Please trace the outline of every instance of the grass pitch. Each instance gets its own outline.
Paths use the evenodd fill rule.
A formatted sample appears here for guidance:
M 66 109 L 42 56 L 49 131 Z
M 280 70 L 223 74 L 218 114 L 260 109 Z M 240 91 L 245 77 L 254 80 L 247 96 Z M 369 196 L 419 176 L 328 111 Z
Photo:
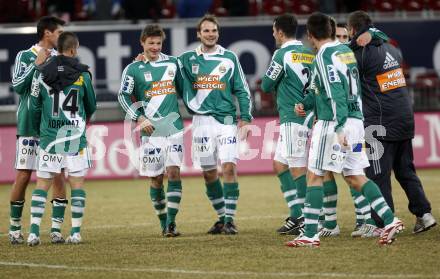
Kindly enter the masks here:
M 341 228 L 341 236 L 329 239 L 322 239 L 320 249 L 284 247 L 284 243 L 293 238 L 276 235 L 275 231 L 281 224 L 287 213 L 287 208 L 279 188 L 279 183 L 275 176 L 243 176 L 239 178 L 240 184 L 240 197 L 236 222 L 239 229 L 239 236 L 212 236 L 205 233 L 217 218 L 206 196 L 202 178 L 183 178 L 183 196 L 180 213 L 177 218 L 178 228 L 182 233 L 181 238 L 161 238 L 159 224 L 150 202 L 146 180 L 90 181 L 86 185 L 87 196 L 85 217 L 82 232 L 84 243 L 76 246 L 68 245 L 50 245 L 48 235 L 51 210 L 48 202 L 42 226 L 42 245 L 37 247 L 11 246 L 7 238 L 9 209 L 9 186 L 0 187 L 0 197 L 2 205 L 0 211 L 0 278 L 99 278 L 298 278 L 440 278 L 440 231 L 438 226 L 427 232 L 417 235 L 411 234 L 415 219 L 407 210 L 407 199 L 400 187 L 394 182 L 394 197 L 397 214 L 405 223 L 406 229 L 391 247 L 379 247 L 376 239 L 352 239 L 350 235 L 355 221 L 353 204 L 347 187 L 339 178 L 338 222 Z M 418 171 L 435 216 L 440 222 L 440 192 L 438 188 L 440 170 Z M 24 210 L 24 232 L 29 229 L 29 201 Z M 63 233 L 67 234 L 70 223 L 70 210 L 67 209 Z M 29 186 L 27 200 L 30 201 L 30 195 L 33 185 Z

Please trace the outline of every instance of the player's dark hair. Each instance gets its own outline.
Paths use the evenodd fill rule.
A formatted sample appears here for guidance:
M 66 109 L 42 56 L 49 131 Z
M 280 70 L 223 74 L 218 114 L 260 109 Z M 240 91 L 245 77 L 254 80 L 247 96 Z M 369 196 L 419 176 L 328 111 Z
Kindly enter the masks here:
M 329 18 L 331 26 L 331 38 L 334 39 L 336 38 L 336 31 L 337 23 L 335 19 L 333 17 L 329 16 Z
M 79 42 L 78 37 L 72 32 L 67 32 L 68 31 L 61 33 L 61 34 L 58 39 L 57 45 L 57 49 L 59 53 L 62 53 L 68 50 L 76 48 Z
M 50 32 L 54 32 L 59 26 L 63 26 L 65 23 L 65 21 L 57 17 L 51 16 L 45 16 L 41 18 L 40 18 L 37 24 L 37 33 L 38 39 L 39 41 L 43 39 L 45 30 L 49 30 Z
M 350 14 L 348 18 L 348 25 L 352 28 L 357 32 L 373 24 L 371 17 L 365 12 L 363 11 L 358 10 Z
M 285 14 L 278 16 L 274 21 L 274 26 L 276 30 L 280 30 L 284 33 L 286 37 L 291 38 L 295 38 L 296 36 L 297 28 L 298 24 L 297 20 L 294 15 L 290 14 Z
M 148 25 L 142 30 L 140 38 L 141 42 L 143 42 L 149 37 L 161 37 L 164 41 L 166 37 L 164 30 L 158 25 L 154 24 L 152 25 Z
M 346 29 L 347 27 L 346 23 L 337 23 L 336 26 L 340 28 L 345 28 Z
M 217 18 L 213 15 L 209 14 L 205 14 L 198 22 L 197 27 L 197 31 L 200 32 L 201 30 L 201 26 L 203 22 L 208 21 L 213 23 L 216 24 L 217 29 L 218 31 L 220 27 Z
M 314 38 L 318 40 L 322 40 L 332 38 L 333 31 L 332 29 L 332 25 L 330 17 L 324 14 L 319 12 L 315 12 L 308 18 L 306 26 L 308 31 Z

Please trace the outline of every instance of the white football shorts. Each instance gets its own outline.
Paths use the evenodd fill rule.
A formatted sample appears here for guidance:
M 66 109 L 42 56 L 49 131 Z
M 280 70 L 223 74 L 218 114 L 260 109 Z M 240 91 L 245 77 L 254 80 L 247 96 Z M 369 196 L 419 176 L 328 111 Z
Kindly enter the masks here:
M 213 116 L 195 115 L 194 114 L 192 122 L 192 159 L 195 167 L 201 168 L 205 171 L 211 170 L 217 168 L 217 161 L 220 160 L 221 164 L 229 162 L 236 164 L 239 158 L 238 144 L 237 125 L 235 124 L 231 124 L 229 125 L 220 123 Z
M 164 137 L 156 137 L 142 136 L 142 144 L 140 150 L 140 157 L 139 155 L 140 163 L 139 174 L 142 176 L 155 177 L 164 173 L 167 167 L 172 166 L 176 166 L 181 167 L 183 159 L 183 131 L 172 135 Z

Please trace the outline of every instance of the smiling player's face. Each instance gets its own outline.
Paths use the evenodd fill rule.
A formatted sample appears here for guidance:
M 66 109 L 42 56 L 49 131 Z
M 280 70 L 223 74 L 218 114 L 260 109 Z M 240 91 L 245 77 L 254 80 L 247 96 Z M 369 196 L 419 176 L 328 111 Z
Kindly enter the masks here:
M 163 40 L 162 37 L 158 36 L 151 36 L 153 37 L 148 37 L 140 44 L 142 45 L 144 50 L 144 54 L 149 61 L 154 61 L 158 59 L 162 49 L 162 44 Z
M 219 33 L 218 28 L 216 24 L 210 21 L 204 21 L 200 26 L 200 31 L 197 32 L 197 35 L 201 42 L 204 47 L 208 49 L 212 48 L 216 45 L 219 38 Z

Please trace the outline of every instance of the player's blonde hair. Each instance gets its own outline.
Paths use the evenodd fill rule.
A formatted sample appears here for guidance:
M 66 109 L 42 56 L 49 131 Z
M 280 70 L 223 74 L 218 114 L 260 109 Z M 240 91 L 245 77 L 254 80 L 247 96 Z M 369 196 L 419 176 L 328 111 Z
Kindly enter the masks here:
M 218 30 L 220 28 L 217 17 L 211 14 L 205 14 L 198 22 L 197 27 L 197 31 L 200 32 L 201 30 L 201 26 L 203 22 L 208 21 L 214 23 L 217 27 Z

